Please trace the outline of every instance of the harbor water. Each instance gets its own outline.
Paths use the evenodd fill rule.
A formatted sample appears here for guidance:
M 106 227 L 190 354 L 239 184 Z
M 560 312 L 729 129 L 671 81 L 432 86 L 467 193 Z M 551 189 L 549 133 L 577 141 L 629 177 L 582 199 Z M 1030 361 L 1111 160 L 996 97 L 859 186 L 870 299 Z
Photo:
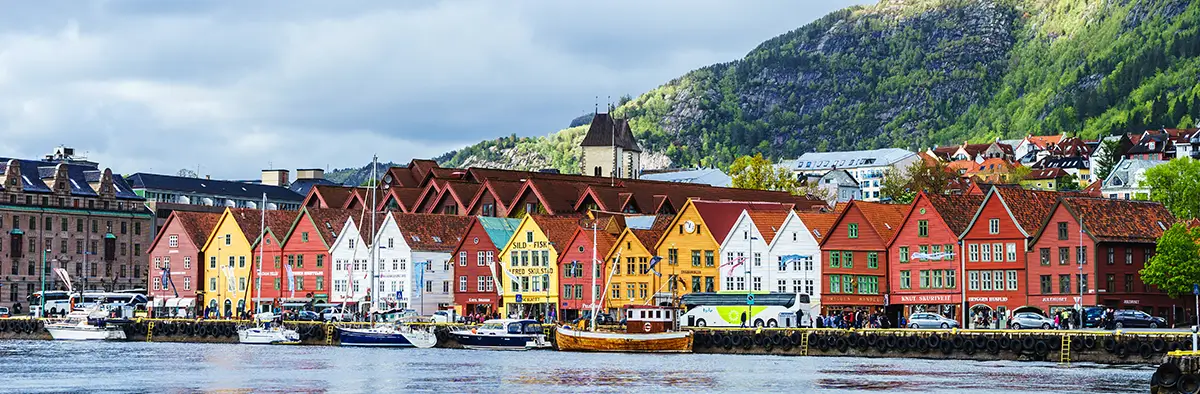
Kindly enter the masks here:
M 1066 368 L 1053 363 L 1026 362 L 679 354 L 667 355 L 565 353 L 550 351 L 507 352 L 442 349 L 398 349 L 309 346 L 262 346 L 223 344 L 119 342 L 13 341 L 0 342 L 0 392 L 28 393 L 49 392 L 295 392 L 320 393 L 431 392 L 527 393 L 532 392 L 674 392 L 783 393 L 834 392 L 1007 393 L 1140 393 L 1148 387 L 1153 368 L 1078 364 Z

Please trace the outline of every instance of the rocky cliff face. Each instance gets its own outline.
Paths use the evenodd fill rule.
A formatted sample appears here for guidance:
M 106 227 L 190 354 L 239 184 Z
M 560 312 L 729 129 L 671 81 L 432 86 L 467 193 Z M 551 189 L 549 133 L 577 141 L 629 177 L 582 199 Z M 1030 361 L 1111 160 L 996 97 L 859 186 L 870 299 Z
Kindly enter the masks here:
M 915 149 L 973 139 L 1013 138 L 1028 134 L 1075 133 L 1090 137 L 1154 127 L 1192 126 L 1200 112 L 1200 39 L 1200 3 L 1183 0 L 885 0 L 874 6 L 844 9 L 762 43 L 742 59 L 700 68 L 631 100 L 615 111 L 629 119 L 645 150 L 662 153 L 678 166 L 725 166 L 738 156 L 761 152 L 775 159 L 794 157 L 807 151 L 896 147 Z M 575 172 L 578 159 L 546 154 L 567 150 L 573 128 L 523 142 L 529 147 L 487 164 L 507 168 L 544 157 L 546 164 Z M 451 165 L 467 163 L 475 154 L 470 147 L 441 157 Z

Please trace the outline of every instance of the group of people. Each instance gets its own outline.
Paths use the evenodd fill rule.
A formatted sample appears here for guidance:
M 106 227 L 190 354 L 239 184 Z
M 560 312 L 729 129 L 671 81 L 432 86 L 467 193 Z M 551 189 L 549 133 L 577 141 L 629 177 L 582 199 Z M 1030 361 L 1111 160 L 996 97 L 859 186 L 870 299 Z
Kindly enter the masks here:
M 499 319 L 500 317 L 499 313 L 495 312 L 489 313 L 470 313 L 464 316 L 463 317 L 463 323 L 482 323 L 486 320 L 493 319 Z
M 879 311 L 872 313 L 863 308 L 853 311 L 847 310 L 840 312 L 832 312 L 827 315 L 817 315 L 813 322 L 817 328 L 891 328 L 892 326 L 885 314 Z

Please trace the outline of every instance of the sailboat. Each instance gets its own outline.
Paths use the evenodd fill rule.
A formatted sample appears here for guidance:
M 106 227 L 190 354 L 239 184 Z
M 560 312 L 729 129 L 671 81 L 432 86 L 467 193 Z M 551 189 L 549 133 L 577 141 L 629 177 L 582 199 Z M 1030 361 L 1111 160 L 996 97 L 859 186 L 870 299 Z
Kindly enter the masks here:
M 433 331 L 419 328 L 401 321 L 389 324 L 379 325 L 375 323 L 376 313 L 371 313 L 371 326 L 367 328 L 359 328 L 337 327 L 340 346 L 401 347 L 432 348 L 437 344 L 437 337 Z M 377 275 L 375 274 L 377 246 L 378 244 L 372 235 L 369 264 L 371 272 L 369 277 L 368 290 L 371 302 L 371 309 L 374 310 L 378 291 L 376 284 Z M 377 205 L 376 197 L 378 186 L 374 184 L 371 199 L 371 232 L 376 231 L 375 221 L 378 216 L 376 211 Z M 373 157 L 372 166 L 372 179 L 377 181 L 377 157 Z M 360 227 L 364 220 L 360 220 Z
M 593 298 L 590 324 L 582 320 L 577 328 L 566 325 L 558 327 L 555 332 L 555 338 L 558 350 L 565 351 L 598 352 L 674 353 L 688 353 L 692 352 L 693 338 L 691 331 L 679 330 L 676 309 L 672 307 L 646 305 L 628 307 L 626 313 L 626 332 L 606 331 L 597 331 L 595 322 L 599 306 L 604 300 L 605 293 L 601 292 L 600 301 L 596 302 L 594 293 Z M 593 222 L 593 245 L 596 245 L 596 237 L 597 225 Z M 614 271 L 611 268 L 604 288 L 607 289 Z M 600 264 L 593 246 L 593 266 Z M 656 256 L 650 263 L 651 269 L 661 258 Z M 594 288 L 596 275 L 592 275 Z M 620 260 L 620 250 L 616 261 Z
M 265 312 L 254 315 L 254 326 L 239 327 L 238 331 L 239 343 L 246 344 L 300 344 L 301 338 L 297 331 L 283 327 L 281 318 L 272 325 L 275 316 L 271 313 Z M 264 242 L 266 235 L 266 229 L 265 220 L 267 204 L 266 199 L 266 193 L 263 193 L 262 204 L 260 208 L 261 213 L 259 242 Z M 261 290 L 261 281 L 254 280 L 248 290 L 247 299 L 254 310 L 259 309 L 254 304 L 252 295 L 254 290 Z M 261 277 L 261 262 L 265 261 L 263 257 L 264 248 L 260 246 L 258 264 L 256 264 L 256 276 Z

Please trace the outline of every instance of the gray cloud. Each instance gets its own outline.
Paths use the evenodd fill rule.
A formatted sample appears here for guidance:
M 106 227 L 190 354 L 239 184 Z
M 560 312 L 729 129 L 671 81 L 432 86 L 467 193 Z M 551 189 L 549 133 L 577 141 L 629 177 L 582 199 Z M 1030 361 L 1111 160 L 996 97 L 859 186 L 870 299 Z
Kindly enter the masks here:
M 766 0 L 749 2 L 705 0 L 636 1 L 468 0 L 446 1 L 188 1 L 98 1 L 86 2 L 6 2 L 0 18 L 0 156 L 38 157 L 60 143 L 74 146 L 117 172 L 153 171 L 163 173 L 199 166 L 202 173 L 225 178 L 248 178 L 269 164 L 282 168 L 361 166 L 374 152 L 386 160 L 405 161 L 413 157 L 430 157 L 481 139 L 507 135 L 543 135 L 563 127 L 572 118 L 590 110 L 595 96 L 635 95 L 695 68 L 741 57 L 761 41 L 800 26 L 835 9 L 867 0 L 805 1 Z

